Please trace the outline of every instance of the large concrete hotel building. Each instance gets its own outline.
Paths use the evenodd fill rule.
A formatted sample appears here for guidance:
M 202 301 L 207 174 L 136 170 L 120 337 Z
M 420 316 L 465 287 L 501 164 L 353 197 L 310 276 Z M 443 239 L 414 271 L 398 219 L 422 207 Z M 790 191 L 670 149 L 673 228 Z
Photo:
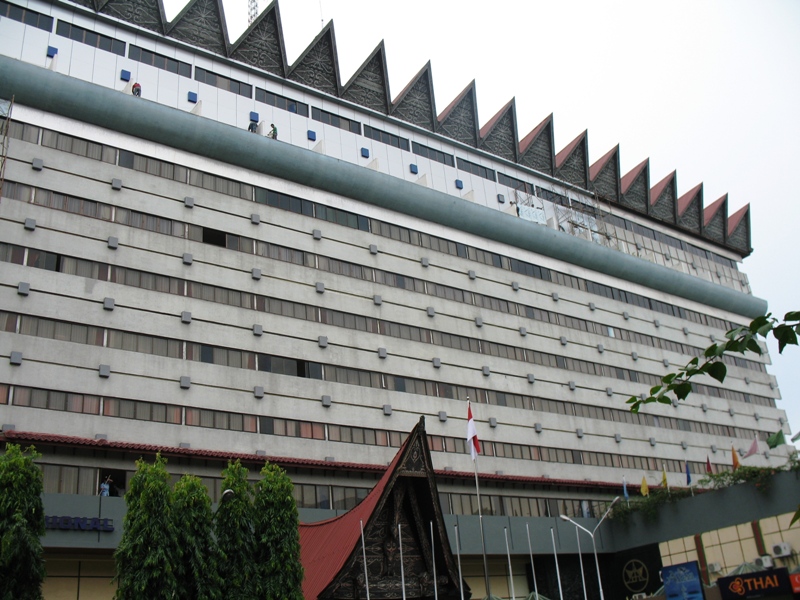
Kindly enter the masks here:
M 484 450 L 478 462 L 485 514 L 493 518 L 529 517 L 540 525 L 534 553 L 547 555 L 553 517 L 598 518 L 626 481 L 633 495 L 642 479 L 659 486 L 664 468 L 671 486 L 685 485 L 685 468 L 700 479 L 709 459 L 714 471 L 731 468 L 731 448 L 745 449 L 758 437 L 760 452 L 748 464 L 784 465 L 789 447 L 767 450 L 765 437 L 787 426 L 767 355 L 729 359 L 726 381 L 699 380 L 687 402 L 629 413 L 623 400 L 643 392 L 732 328 L 766 312 L 766 302 L 754 296 L 739 263 L 751 253 L 749 207 L 729 214 L 727 197 L 704 199 L 702 183 L 689 189 L 672 173 L 651 173 L 648 160 L 622 174 L 618 147 L 590 161 L 586 131 L 562 149 L 555 148 L 552 114 L 529 133 L 518 132 L 514 100 L 491 117 L 479 117 L 474 82 L 442 109 L 435 106 L 430 63 L 401 92 L 389 91 L 384 44 L 375 48 L 348 82 L 340 80 L 333 24 L 326 26 L 292 65 L 287 62 L 278 3 L 270 5 L 237 41 L 229 40 L 220 0 L 191 0 L 176 18 L 167 22 L 161 0 L 0 0 L 0 95 L 8 126 L 3 139 L 3 179 L 0 209 L 0 418 L 5 439 L 40 449 L 49 514 L 82 514 L 97 509 L 98 484 L 111 475 L 114 495 L 123 496 L 137 457 L 162 451 L 172 472 L 201 474 L 218 500 L 221 468 L 229 456 L 240 457 L 255 471 L 266 456 L 288 469 L 304 519 L 353 508 L 375 484 L 420 416 L 424 416 L 444 517 L 477 521 L 473 467 L 465 442 L 468 397 Z M 54 565 L 66 546 L 101 565 L 61 575 L 80 581 L 86 598 L 94 574 L 102 580 L 114 543 L 100 533 L 53 531 L 44 539 Z M 489 536 L 491 568 L 501 587 L 505 562 L 502 528 Z M 473 547 L 463 557 L 473 592 L 482 590 L 482 564 Z M 527 545 L 518 545 L 520 589 L 524 588 Z

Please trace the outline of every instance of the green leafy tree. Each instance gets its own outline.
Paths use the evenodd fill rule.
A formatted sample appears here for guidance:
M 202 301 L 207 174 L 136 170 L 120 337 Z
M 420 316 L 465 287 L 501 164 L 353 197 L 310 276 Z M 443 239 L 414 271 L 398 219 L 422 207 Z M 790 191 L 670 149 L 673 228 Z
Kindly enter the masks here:
M 262 478 L 255 487 L 253 522 L 256 541 L 256 564 L 259 570 L 259 587 L 256 591 L 256 597 L 268 600 L 302 600 L 303 569 L 300 561 L 299 520 L 297 505 L 293 495 L 293 485 L 285 471 L 278 466 L 267 462 L 261 471 Z
M 41 496 L 43 489 L 43 480 L 41 471 L 34 461 L 39 455 L 32 446 L 23 452 L 18 444 L 7 444 L 5 453 L 0 456 L 0 600 L 40 600 L 42 596 L 41 588 L 45 575 L 42 544 L 39 537 L 45 534 L 44 511 Z
M 178 588 L 175 569 L 179 562 L 179 553 L 173 520 L 172 494 L 169 486 L 170 477 L 166 470 L 166 460 L 159 454 L 152 465 L 142 459 L 136 460 L 137 470 L 131 481 L 129 489 L 125 496 L 127 511 L 124 521 L 124 533 L 115 554 L 118 588 L 115 596 L 116 600 L 170 600 L 177 597 Z
M 228 600 L 250 600 L 256 596 L 257 582 L 257 574 L 255 560 L 255 539 L 252 523 L 253 506 L 251 489 L 247 480 L 248 470 L 238 461 L 229 463 L 222 473 L 224 493 L 215 516 L 215 530 L 222 561 L 220 574 L 225 581 L 224 597 Z
M 175 569 L 178 591 L 176 596 L 177 600 L 214 600 L 223 598 L 222 589 L 223 582 L 218 572 L 219 564 L 219 553 L 213 533 L 213 516 L 210 499 L 206 488 L 198 477 L 186 474 L 176 484 L 173 491 L 173 520 L 180 557 Z

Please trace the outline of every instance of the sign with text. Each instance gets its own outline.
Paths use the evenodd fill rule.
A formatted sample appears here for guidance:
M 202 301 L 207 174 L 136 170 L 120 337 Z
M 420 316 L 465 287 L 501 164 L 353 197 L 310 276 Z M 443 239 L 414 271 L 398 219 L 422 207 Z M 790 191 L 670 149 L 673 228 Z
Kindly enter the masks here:
M 723 600 L 734 600 L 779 597 L 792 598 L 793 593 L 788 568 L 779 568 L 758 572 L 719 578 L 717 582 Z
M 45 525 L 46 529 L 72 530 L 90 531 L 113 532 L 114 528 L 113 519 L 107 518 L 85 517 L 63 516 L 48 516 L 45 516 Z
M 664 585 L 664 589 L 667 600 L 703 600 L 705 599 L 701 577 L 697 561 L 693 561 L 665 567 L 663 567 L 661 574 Z

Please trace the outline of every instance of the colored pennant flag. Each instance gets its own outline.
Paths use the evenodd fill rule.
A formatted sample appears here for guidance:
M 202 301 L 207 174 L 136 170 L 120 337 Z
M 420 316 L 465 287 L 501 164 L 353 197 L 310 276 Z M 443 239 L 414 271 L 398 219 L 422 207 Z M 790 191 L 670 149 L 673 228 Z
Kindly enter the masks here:
M 646 480 L 646 476 L 643 476 L 640 490 L 642 496 L 649 496 L 649 487 Z
M 767 444 L 770 449 L 773 449 L 780 445 L 786 445 L 785 435 L 782 429 L 767 438 Z
M 665 464 L 662 464 L 662 486 L 665 487 L 669 492 L 669 487 L 665 466 Z
M 758 453 L 758 445 L 757 438 L 754 438 L 753 442 L 752 443 L 747 452 L 743 455 L 742 459 L 744 459 L 748 458 L 748 457 Z
M 627 503 L 628 500 L 629 502 L 629 495 L 627 487 L 627 483 L 624 475 L 623 477 L 623 495 Z
M 732 467 L 734 471 L 739 468 L 740 464 L 739 458 L 737 453 L 735 449 L 732 444 L 731 450 L 732 454 Z
M 471 409 L 471 405 L 468 400 L 468 418 L 467 437 L 466 439 L 469 446 L 472 459 L 476 461 L 477 455 L 481 453 L 480 445 L 475 426 Z
M 709 456 L 707 454 L 706 471 L 708 474 L 712 474 L 714 472 L 713 471 Z
M 686 485 L 691 487 L 691 482 L 692 482 L 688 461 L 685 461 L 686 484 Z

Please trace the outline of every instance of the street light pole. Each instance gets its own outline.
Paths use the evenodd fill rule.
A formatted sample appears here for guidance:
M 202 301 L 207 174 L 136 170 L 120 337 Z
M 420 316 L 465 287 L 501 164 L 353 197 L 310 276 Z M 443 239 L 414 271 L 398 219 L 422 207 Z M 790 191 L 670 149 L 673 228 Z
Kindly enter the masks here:
M 616 497 L 609 506 L 593 530 L 590 531 L 565 515 L 560 515 L 560 519 L 571 523 L 591 536 L 597 573 L 600 596 L 600 600 L 604 600 L 604 595 L 602 585 L 601 575 L 595 540 L 595 534 L 602 523 L 606 518 L 614 505 L 620 498 Z

